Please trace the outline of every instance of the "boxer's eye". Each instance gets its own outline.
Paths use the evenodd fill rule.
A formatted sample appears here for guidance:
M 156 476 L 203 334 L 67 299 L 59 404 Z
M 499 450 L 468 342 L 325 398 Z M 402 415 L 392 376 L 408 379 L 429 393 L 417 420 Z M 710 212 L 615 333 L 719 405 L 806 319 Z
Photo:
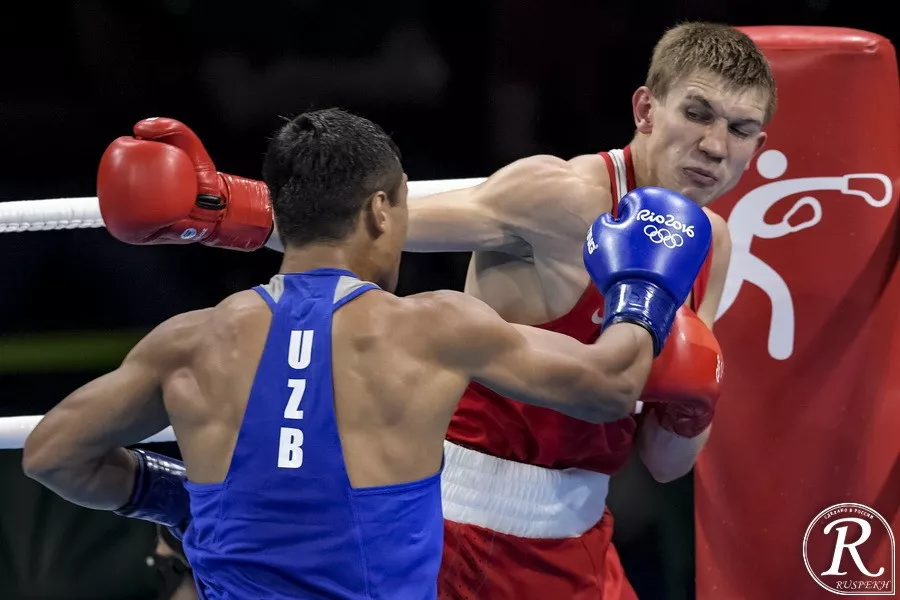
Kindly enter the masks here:
M 734 135 L 740 138 L 746 138 L 750 136 L 751 132 L 742 127 L 736 126 L 731 126 L 729 129 Z
M 689 108 L 685 110 L 685 115 L 689 120 L 694 121 L 701 122 L 706 120 L 709 118 L 706 114 Z

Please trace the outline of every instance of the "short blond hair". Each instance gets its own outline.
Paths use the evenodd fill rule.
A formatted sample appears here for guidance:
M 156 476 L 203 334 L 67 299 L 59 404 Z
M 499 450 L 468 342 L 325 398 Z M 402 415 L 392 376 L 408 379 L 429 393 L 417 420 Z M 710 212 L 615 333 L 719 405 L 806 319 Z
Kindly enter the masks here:
M 672 87 L 680 80 L 698 71 L 709 71 L 723 78 L 731 89 L 761 88 L 769 96 L 765 112 L 765 123 L 774 115 L 777 105 L 777 91 L 775 79 L 768 61 L 753 40 L 743 32 L 731 26 L 705 22 L 687 22 L 678 25 L 666 31 L 655 47 L 645 84 L 657 98 L 664 99 Z

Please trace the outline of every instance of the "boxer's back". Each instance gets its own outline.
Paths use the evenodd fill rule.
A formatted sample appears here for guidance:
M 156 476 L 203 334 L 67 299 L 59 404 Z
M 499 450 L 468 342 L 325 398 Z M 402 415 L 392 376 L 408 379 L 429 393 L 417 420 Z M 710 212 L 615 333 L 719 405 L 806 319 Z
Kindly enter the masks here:
M 208 598 L 290 597 L 379 598 L 426 598 L 435 596 L 443 533 L 440 494 L 440 463 L 422 478 L 397 480 L 398 472 L 377 467 L 381 452 L 374 452 L 373 475 L 360 486 L 344 458 L 361 453 L 379 443 L 378 419 L 359 425 L 356 413 L 391 411 L 390 403 L 382 403 L 380 387 L 393 387 L 386 372 L 384 382 L 371 378 L 372 391 L 349 389 L 340 378 L 370 375 L 362 366 L 370 352 L 354 333 L 360 317 L 341 314 L 342 325 L 332 327 L 341 308 L 364 303 L 362 295 L 382 294 L 374 284 L 361 282 L 345 270 L 319 269 L 305 273 L 278 275 L 266 286 L 255 288 L 272 313 L 238 429 L 210 413 L 198 420 L 223 434 L 210 436 L 211 442 L 233 439 L 233 452 L 222 481 L 198 482 L 192 475 L 191 464 L 219 462 L 210 454 L 200 455 L 196 443 L 202 436 L 185 435 L 193 521 L 183 542 L 201 592 Z M 248 352 L 241 335 L 232 344 L 208 350 L 221 361 L 221 378 L 239 389 L 243 372 L 253 365 L 230 363 L 228 357 Z M 222 413 L 234 413 L 242 391 L 222 390 Z M 173 426 L 190 421 L 183 396 L 173 401 Z M 206 404 L 215 404 L 207 381 L 211 367 L 195 374 L 201 390 L 206 389 Z M 255 337 L 266 321 L 257 321 L 249 338 Z M 357 306 L 347 313 L 362 313 Z M 424 460 L 426 471 L 433 461 Z

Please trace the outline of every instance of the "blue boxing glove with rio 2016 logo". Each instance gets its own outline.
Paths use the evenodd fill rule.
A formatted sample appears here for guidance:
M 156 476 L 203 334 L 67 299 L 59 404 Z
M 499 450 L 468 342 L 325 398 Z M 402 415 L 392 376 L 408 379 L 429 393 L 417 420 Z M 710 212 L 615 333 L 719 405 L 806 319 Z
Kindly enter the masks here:
M 606 213 L 597 218 L 589 230 L 583 251 L 584 265 L 604 299 L 603 328 L 619 322 L 628 322 L 644 326 L 653 336 L 655 356 L 661 351 L 671 329 L 676 312 L 685 301 L 706 258 L 712 242 L 712 229 L 710 221 L 700 206 L 676 192 L 662 188 L 646 187 L 633 190 L 624 196 L 618 204 L 618 217 Z

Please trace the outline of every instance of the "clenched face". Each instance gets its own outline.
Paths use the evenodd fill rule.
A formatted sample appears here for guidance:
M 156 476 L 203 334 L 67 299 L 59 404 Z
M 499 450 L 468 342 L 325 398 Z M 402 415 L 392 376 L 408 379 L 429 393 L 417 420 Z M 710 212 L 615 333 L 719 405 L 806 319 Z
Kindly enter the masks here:
M 636 124 L 639 132 L 646 134 L 647 165 L 654 185 L 674 190 L 704 206 L 734 187 L 754 156 L 763 146 L 766 135 L 762 130 L 768 96 L 764 90 L 757 88 L 729 89 L 721 77 L 707 72 L 699 72 L 673 84 L 664 100 L 656 99 L 646 87 L 638 88 L 633 99 Z

